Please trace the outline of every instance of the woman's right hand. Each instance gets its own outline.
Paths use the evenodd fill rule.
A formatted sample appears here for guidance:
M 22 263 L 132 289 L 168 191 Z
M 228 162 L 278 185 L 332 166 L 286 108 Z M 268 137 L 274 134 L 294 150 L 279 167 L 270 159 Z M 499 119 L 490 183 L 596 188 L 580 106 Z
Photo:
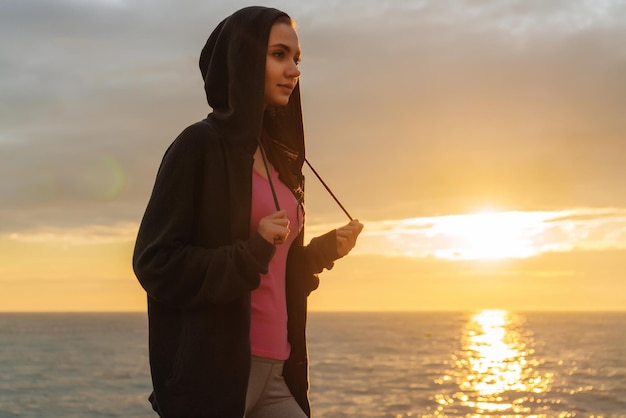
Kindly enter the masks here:
M 279 245 L 285 242 L 290 231 L 289 228 L 289 221 L 285 210 L 280 210 L 262 218 L 259 222 L 257 230 L 258 232 L 265 240 L 274 245 Z

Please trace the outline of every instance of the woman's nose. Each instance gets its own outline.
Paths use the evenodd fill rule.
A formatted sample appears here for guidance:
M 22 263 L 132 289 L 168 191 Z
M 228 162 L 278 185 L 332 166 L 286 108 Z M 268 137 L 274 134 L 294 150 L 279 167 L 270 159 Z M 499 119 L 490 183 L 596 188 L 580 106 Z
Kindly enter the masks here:
M 299 77 L 301 73 L 297 64 L 296 63 L 292 63 L 294 64 L 291 64 L 287 71 L 288 71 L 288 75 L 291 77 L 295 77 L 295 78 Z

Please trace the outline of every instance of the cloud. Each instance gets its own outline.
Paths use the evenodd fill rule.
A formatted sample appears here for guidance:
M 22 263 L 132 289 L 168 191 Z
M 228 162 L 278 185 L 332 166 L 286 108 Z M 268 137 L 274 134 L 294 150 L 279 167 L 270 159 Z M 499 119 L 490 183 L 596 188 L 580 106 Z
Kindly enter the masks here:
M 356 26 L 337 24 L 320 33 L 310 30 L 310 45 L 304 44 L 304 63 L 315 58 L 303 77 L 308 121 L 313 120 L 309 133 L 309 152 L 314 160 L 324 159 L 321 169 L 340 181 L 337 186 L 348 191 L 360 177 L 366 183 L 386 186 L 360 190 L 357 206 L 371 209 L 385 202 L 396 202 L 399 197 L 415 202 L 418 210 L 452 212 L 466 211 L 484 202 L 529 209 L 590 205 L 605 206 L 624 204 L 624 198 L 616 193 L 624 166 L 624 128 L 619 109 L 626 108 L 626 82 L 618 74 L 626 71 L 626 59 L 619 51 L 624 34 L 624 9 L 619 3 L 607 4 L 603 13 L 596 13 L 584 2 L 549 3 L 525 2 L 431 2 L 420 8 L 392 7 L 376 19 L 366 19 Z M 350 155 L 355 167 L 351 176 L 345 174 L 344 155 Z M 313 96 L 305 94 L 308 83 L 314 84 Z M 589 15 L 585 26 L 575 23 Z M 333 84 L 331 95 L 322 86 Z M 341 111 L 323 111 L 330 105 Z
M 497 1 L 325 1 L 311 3 L 269 2 L 297 18 L 304 55 L 302 84 L 309 157 L 351 205 L 351 211 L 378 219 L 405 218 L 422 214 L 463 212 L 485 202 L 526 210 L 561 207 L 626 205 L 626 195 L 617 194 L 626 166 L 622 109 L 626 108 L 626 58 L 621 54 L 626 12 L 622 2 L 612 1 Z M 28 230 L 35 226 L 80 227 L 98 219 L 109 222 L 137 222 L 145 206 L 160 159 L 167 145 L 186 126 L 205 116 L 208 110 L 197 66 L 197 55 L 210 31 L 222 18 L 246 3 L 191 2 L 182 7 L 174 1 L 12 1 L 0 5 L 0 35 L 12 41 L 0 44 L 0 169 L 1 231 Z M 313 189 L 307 200 L 311 209 L 323 218 L 335 208 L 316 202 L 324 196 Z
M 582 251 L 613 251 L 626 249 L 626 208 L 579 208 L 559 211 L 527 212 L 489 212 L 377 221 L 365 221 L 366 227 L 353 251 L 353 255 L 385 257 L 416 258 L 432 258 L 455 261 L 481 259 L 524 258 L 537 256 L 543 253 Z M 71 213 L 67 222 L 54 226 L 42 224 L 29 227 L 29 222 L 17 222 L 17 227 L 0 230 L 0 238 L 4 237 L 8 242 L 33 243 L 68 246 L 96 245 L 134 242 L 138 228 L 138 222 L 116 222 L 114 218 L 102 218 L 93 223 L 77 226 L 71 225 Z M 310 224 L 306 230 L 306 237 L 315 237 L 335 228 L 335 224 Z
M 623 184 L 626 164 L 624 112 L 626 105 L 626 57 L 622 52 L 626 25 L 626 7 L 621 1 L 459 0 L 323 0 L 312 2 L 270 0 L 268 4 L 285 10 L 297 19 L 304 53 L 302 85 L 309 158 L 353 215 L 365 220 L 366 228 L 354 255 L 327 274 L 343 274 L 344 292 L 328 292 L 340 308 L 366 281 L 374 291 L 360 299 L 363 308 L 373 308 L 384 297 L 396 297 L 401 307 L 415 308 L 417 294 L 421 306 L 443 307 L 434 295 L 446 295 L 446 308 L 477 304 L 466 297 L 476 286 L 476 274 L 492 279 L 501 273 L 515 281 L 530 276 L 559 284 L 542 297 L 541 306 L 551 306 L 565 286 L 579 283 L 581 299 L 594 293 L 590 284 L 600 266 L 613 265 L 603 298 L 613 295 L 615 307 L 624 305 L 616 289 L 625 237 Z M 129 253 L 164 150 L 184 127 L 206 116 L 208 109 L 197 67 L 198 54 L 210 32 L 223 17 L 250 3 L 238 0 L 225 2 L 158 0 L 58 0 L 0 1 L 0 69 L 0 243 L 4 249 L 3 278 L 22 290 L 5 294 L 7 307 L 49 300 L 51 290 L 67 296 L 73 287 L 51 285 L 36 293 L 31 278 L 68 278 L 80 283 L 102 263 L 103 277 L 130 277 Z M 514 259 L 522 267 L 502 272 L 466 269 L 471 261 L 448 262 L 435 256 L 461 256 L 458 234 L 441 227 L 451 220 L 472 221 L 471 213 L 489 206 L 502 208 L 505 214 L 520 211 L 541 217 L 534 228 L 525 224 L 516 234 L 522 242 L 545 251 L 536 257 Z M 336 227 L 341 213 L 307 171 L 307 237 Z M 394 280 L 397 296 L 380 277 L 391 276 L 398 265 L 407 267 Z M 120 285 L 103 308 L 114 306 L 130 289 Z M 521 292 L 513 285 L 508 300 L 499 293 L 495 302 L 512 304 Z M 442 286 L 434 285 L 443 264 L 450 266 Z M 587 250 L 584 266 L 578 266 L 577 249 Z M 526 302 L 530 303 L 542 288 L 531 287 Z M 143 307 L 144 295 L 137 289 L 135 307 Z M 96 306 L 80 292 L 81 306 Z M 481 286 L 488 293 L 493 283 L 486 281 Z M 532 264 L 550 258 L 549 266 Z
M 115 243 L 124 243 L 133 242 L 137 233 L 138 225 L 133 223 L 119 223 L 117 224 L 101 224 L 87 225 L 80 227 L 67 228 L 49 227 L 41 227 L 36 230 L 12 233 L 8 235 L 8 239 L 14 241 L 22 243 L 34 243 L 59 244 L 73 246 L 96 245 Z
M 395 257 L 435 258 L 449 260 L 496 259 L 507 258 L 525 258 L 551 252 L 626 250 L 626 208 L 580 208 L 561 211 L 525 212 L 483 212 L 479 213 L 365 222 L 366 226 L 353 253 L 357 255 L 365 255 Z M 333 227 L 329 225 L 320 225 L 307 229 L 307 235 L 316 236 Z

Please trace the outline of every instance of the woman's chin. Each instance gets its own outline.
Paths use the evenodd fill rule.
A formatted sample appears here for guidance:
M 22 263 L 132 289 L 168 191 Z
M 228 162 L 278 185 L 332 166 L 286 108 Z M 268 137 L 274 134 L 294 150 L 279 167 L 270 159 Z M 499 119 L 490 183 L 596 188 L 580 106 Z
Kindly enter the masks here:
M 290 97 L 277 97 L 272 100 L 271 100 L 269 104 L 273 106 L 286 106 L 289 102 Z

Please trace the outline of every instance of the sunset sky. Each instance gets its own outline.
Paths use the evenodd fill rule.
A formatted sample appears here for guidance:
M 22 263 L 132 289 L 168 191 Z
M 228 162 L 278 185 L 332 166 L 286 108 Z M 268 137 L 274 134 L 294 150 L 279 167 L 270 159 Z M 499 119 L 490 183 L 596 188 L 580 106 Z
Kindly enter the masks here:
M 355 252 L 322 275 L 322 286 L 310 297 L 311 310 L 625 310 L 626 300 L 626 2 L 614 0 L 512 1 L 437 0 L 277 1 L 264 3 L 288 12 L 297 21 L 303 55 L 301 84 L 308 157 L 353 216 L 366 225 Z M 135 236 L 163 153 L 180 131 L 209 113 L 197 61 L 205 40 L 219 21 L 249 2 L 141 0 L 6 0 L 0 3 L 0 232 L 0 311 L 145 311 L 145 295 L 130 269 Z M 307 238 L 347 222 L 344 216 L 307 169 Z

